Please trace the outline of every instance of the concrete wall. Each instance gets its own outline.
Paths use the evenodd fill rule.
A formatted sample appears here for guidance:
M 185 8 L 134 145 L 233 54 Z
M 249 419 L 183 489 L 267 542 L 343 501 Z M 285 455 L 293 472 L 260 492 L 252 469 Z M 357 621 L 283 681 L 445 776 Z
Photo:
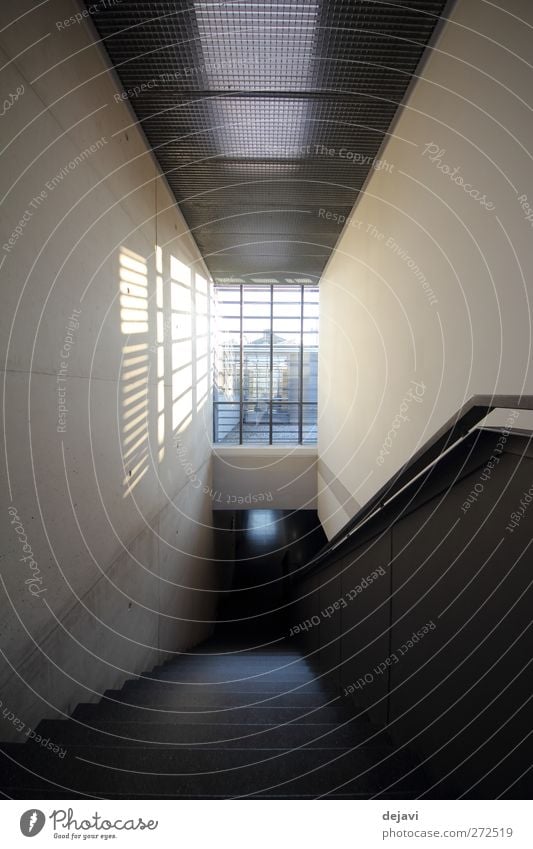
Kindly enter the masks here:
M 60 715 L 162 660 L 167 653 L 193 645 L 210 632 L 218 574 L 212 562 L 210 429 L 211 425 L 209 326 L 210 297 L 204 264 L 127 105 L 86 20 L 64 24 L 80 7 L 68 0 L 38 6 L 25 0 L 14 6 L 4 5 L 1 15 L 0 54 L 3 93 L 18 93 L 2 117 L 1 248 L 3 309 L 0 315 L 5 423 L 0 514 L 2 541 L 1 570 L 0 680 L 3 708 L 31 726 L 44 716 Z M 12 720 L 0 719 L 0 739 L 18 739 Z M 191 483 L 191 466 L 206 485 L 199 489 Z M 6 26 L 17 13 L 20 22 Z
M 213 489 L 211 494 L 214 509 L 219 510 L 253 509 L 316 510 L 317 482 L 317 454 L 315 448 L 297 447 L 290 448 L 264 447 L 226 447 L 215 445 L 213 455 Z
M 533 129 L 529 56 L 533 6 L 526 0 L 487 5 L 480 0 L 458 0 L 441 32 L 380 155 L 380 161 L 345 228 L 321 281 L 320 365 L 319 378 L 319 516 L 330 538 L 354 513 L 472 394 L 496 392 L 517 394 L 532 391 L 530 306 L 533 284 L 528 270 L 532 263 L 533 182 L 529 144 Z M 517 424 L 532 424 L 525 413 Z

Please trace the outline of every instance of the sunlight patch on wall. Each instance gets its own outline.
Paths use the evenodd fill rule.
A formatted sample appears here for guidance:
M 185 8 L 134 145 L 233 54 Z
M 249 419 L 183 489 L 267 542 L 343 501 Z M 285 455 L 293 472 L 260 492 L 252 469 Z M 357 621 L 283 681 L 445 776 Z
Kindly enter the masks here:
M 159 463 L 163 461 L 165 453 L 165 349 L 164 295 L 163 274 L 163 259 L 161 246 L 156 245 L 155 253 L 156 265 L 156 359 L 157 381 L 157 427 L 158 457 Z
M 149 364 L 148 337 L 148 282 L 147 265 L 144 258 L 122 247 L 119 258 L 119 271 L 120 311 L 121 331 L 127 338 L 122 350 L 121 377 L 122 422 L 121 429 L 121 449 L 124 474 L 123 483 L 125 490 L 124 497 L 127 497 L 148 471 L 149 448 L 148 443 L 148 386 Z
M 120 302 L 121 330 L 124 335 L 147 333 L 148 329 L 148 290 L 147 265 L 143 258 L 122 247 L 120 255 Z
M 180 260 L 171 254 L 170 261 L 171 321 L 171 344 L 172 384 L 172 429 L 174 434 L 182 432 L 189 426 L 192 421 L 193 400 L 192 391 L 192 295 L 191 286 L 192 276 L 190 268 Z
M 208 281 L 199 274 L 195 274 L 195 319 L 196 371 L 196 411 L 200 412 L 207 400 L 209 392 L 210 366 L 209 336 L 210 332 L 209 323 L 209 288 Z

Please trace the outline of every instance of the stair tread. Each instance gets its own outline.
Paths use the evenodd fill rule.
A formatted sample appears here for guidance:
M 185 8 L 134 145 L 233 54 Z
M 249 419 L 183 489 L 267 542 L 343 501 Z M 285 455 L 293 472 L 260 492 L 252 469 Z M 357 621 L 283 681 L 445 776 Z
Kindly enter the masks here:
M 148 673 L 126 681 L 121 688 L 107 690 L 99 702 L 78 704 L 70 719 L 43 720 L 36 729 L 43 739 L 62 749 L 59 755 L 35 741 L 0 745 L 4 778 L 1 789 L 12 798 L 69 798 L 164 799 L 253 798 L 310 799 L 325 795 L 329 798 L 415 798 L 425 788 L 422 769 L 410 753 L 395 749 L 385 729 L 374 727 L 365 714 L 355 715 L 353 703 L 342 698 L 331 676 L 317 674 L 309 662 L 287 643 L 255 648 L 215 638 L 186 653 L 174 655 Z
M 172 686 L 181 686 L 194 688 L 200 691 L 207 688 L 222 692 L 230 692 L 234 691 L 247 692 L 251 691 L 272 692 L 320 692 L 328 688 L 321 682 L 317 680 L 312 681 L 288 679 L 281 680 L 244 678 L 240 679 L 213 681 L 203 681 L 199 675 L 197 680 L 185 679 L 180 675 L 172 675 L 168 673 L 144 673 L 138 681 L 156 684 L 166 684 Z
M 124 801 L 165 800 L 217 800 L 228 799 L 228 794 L 191 794 L 183 793 L 179 795 L 159 793 L 153 794 L 147 791 L 140 794 L 130 793 L 126 794 L 114 793 L 108 793 L 104 796 L 79 792 L 69 791 L 65 796 L 70 799 L 100 799 Z M 296 793 L 286 792 L 282 794 L 274 791 L 266 791 L 261 793 L 254 793 L 247 795 L 249 799 L 262 799 L 290 801 L 307 800 L 313 800 L 317 798 L 317 793 Z M 395 795 L 383 794 L 379 796 L 380 801 L 387 800 L 396 800 L 415 799 L 419 798 L 422 791 L 419 787 L 415 789 L 403 789 Z M 349 800 L 369 800 L 374 798 L 374 792 L 348 793 L 328 793 L 326 799 Z M 24 800 L 28 798 L 27 791 L 16 786 L 8 786 L 5 791 L 7 797 L 15 800 L 19 799 Z M 39 788 L 39 798 L 54 800 L 58 798 L 58 789 Z M 442 799 L 446 797 L 426 793 L 425 799 Z M 522 798 L 518 796 L 514 798 Z
M 149 673 L 143 673 L 141 678 L 193 685 L 195 684 L 204 687 L 227 684 L 240 684 L 255 685 L 259 690 L 264 684 L 288 688 L 310 685 L 323 686 L 322 682 L 314 676 L 304 675 L 299 676 L 292 673 L 266 672 L 262 674 L 248 674 L 236 671 L 220 670 L 218 675 L 216 669 L 205 673 L 201 668 L 185 670 L 180 666 L 170 667 L 157 667 Z
M 252 707 L 256 706 L 279 707 L 295 706 L 312 707 L 324 706 L 340 699 L 338 694 L 323 695 L 319 693 L 236 693 L 224 694 L 208 692 L 172 691 L 153 690 L 152 688 L 142 688 L 128 687 L 121 690 L 109 690 L 104 693 L 101 703 L 107 703 L 118 702 L 138 706 L 144 706 L 148 705 L 158 708 L 178 708 L 184 710 L 195 707 L 215 708 L 236 707 Z
M 306 722 L 341 722 L 349 719 L 349 714 L 336 707 L 317 708 L 301 707 L 278 707 L 228 708 L 203 710 L 199 708 L 184 710 L 161 709 L 146 707 L 131 707 L 119 704 L 79 704 L 73 713 L 73 717 L 84 721 L 98 718 L 119 721 L 148 721 L 173 724 L 185 721 L 190 723 L 207 721 L 220 723 L 253 722 L 264 722 L 273 724 Z
M 303 723 L 280 726 L 273 724 L 237 724 L 181 723 L 176 725 L 152 723 L 124 723 L 93 721 L 90 727 L 86 727 L 73 720 L 47 720 L 39 724 L 37 731 L 44 739 L 49 738 L 60 745 L 68 745 L 86 742 L 91 745 L 135 745 L 139 743 L 157 746 L 168 744 L 180 746 L 194 745 L 203 746 L 233 745 L 242 747 L 295 746 L 307 744 L 320 746 L 337 745 L 352 746 L 362 742 L 371 745 L 388 738 L 384 731 L 377 731 L 367 723 L 351 722 L 343 726 L 333 723 Z
M 149 780 L 152 792 L 180 793 L 217 793 L 246 795 L 288 785 L 292 792 L 308 792 L 319 794 L 334 790 L 341 783 L 347 782 L 347 789 L 366 792 L 372 789 L 376 792 L 413 769 L 412 762 L 390 750 L 360 748 L 353 752 L 346 749 L 304 750 L 288 750 L 272 753 L 235 750 L 154 750 L 150 748 L 134 749 L 98 749 L 82 747 L 74 751 L 69 751 L 63 761 L 54 756 L 53 783 L 71 787 L 74 791 L 140 792 Z M 15 786 L 22 781 L 29 787 L 40 788 L 46 779 L 40 777 L 39 770 L 49 768 L 51 754 L 34 746 L 12 744 L 7 750 L 17 763 L 4 759 L 4 770 L 9 784 Z

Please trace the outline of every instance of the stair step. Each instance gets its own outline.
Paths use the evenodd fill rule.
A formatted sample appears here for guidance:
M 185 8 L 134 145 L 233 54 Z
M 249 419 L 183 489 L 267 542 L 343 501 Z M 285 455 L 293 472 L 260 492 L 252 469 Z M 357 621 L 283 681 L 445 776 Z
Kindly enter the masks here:
M 183 675 L 174 674 L 168 670 L 164 672 L 147 672 L 140 676 L 140 681 L 157 684 L 162 684 L 187 686 L 201 690 L 207 688 L 214 692 L 269 692 L 274 693 L 293 692 L 321 692 L 332 689 L 328 683 L 320 680 L 311 681 L 288 679 L 281 680 L 246 678 L 239 680 L 205 681 L 199 676 L 197 681 L 185 680 Z
M 135 748 L 131 747 L 96 749 L 92 747 L 69 749 L 64 759 L 30 745 L 11 744 L 0 749 L 12 758 L 4 760 L 5 784 L 11 787 L 24 786 L 37 798 L 41 798 L 41 791 L 55 785 L 59 796 L 64 795 L 64 789 L 106 796 L 109 792 L 129 796 L 143 794 L 177 796 L 214 796 L 233 797 L 275 791 L 283 795 L 287 792 L 317 796 L 337 789 L 371 795 L 384 789 L 393 779 L 403 777 L 413 766 L 408 758 L 399 756 L 386 749 L 360 747 L 354 752 L 336 749 L 287 751 L 268 754 L 264 751 L 173 749 Z M 415 786 L 415 781 L 411 776 L 411 786 Z
M 222 794 L 217 795 L 203 793 L 195 794 L 168 795 L 161 793 L 155 795 L 146 790 L 142 794 L 128 793 L 130 794 L 109 793 L 104 796 L 96 793 L 79 793 L 69 790 L 62 793 L 62 798 L 75 799 L 100 799 L 124 801 L 169 800 L 221 800 L 232 798 Z M 294 801 L 305 801 L 317 799 L 317 794 L 303 793 L 279 792 L 275 789 L 247 796 L 247 799 Z M 407 786 L 400 793 L 394 794 L 383 793 L 379 797 L 379 801 L 392 800 L 417 800 L 423 791 L 418 785 L 413 787 Z M 376 798 L 374 794 L 364 793 L 350 793 L 342 792 L 336 793 L 327 793 L 326 799 L 363 801 Z M 28 792 L 23 788 L 16 786 L 6 786 L 5 791 L 7 797 L 14 800 L 28 800 Z M 57 788 L 51 790 L 45 789 L 51 785 L 46 785 L 39 789 L 39 799 L 46 800 L 56 800 L 60 794 Z M 431 791 L 423 797 L 427 799 L 449 800 L 449 796 L 445 796 L 435 791 Z M 524 798 L 520 796 L 508 796 L 504 798 Z
M 157 685 L 134 684 L 119 690 L 108 690 L 104 693 L 103 700 L 169 709 L 183 709 L 199 707 L 204 709 L 232 707 L 260 706 L 279 707 L 317 707 L 339 699 L 338 693 L 326 697 L 319 693 L 260 693 L 235 693 L 223 694 L 210 692 L 208 688 L 202 689 L 176 686 L 165 689 L 157 688 Z
M 350 713 L 346 706 L 334 704 L 323 707 L 272 707 L 268 706 L 215 708 L 202 709 L 198 707 L 167 709 L 159 709 L 147 706 L 134 707 L 110 702 L 101 702 L 97 704 L 89 703 L 80 703 L 72 715 L 75 719 L 85 721 L 96 720 L 119 721 L 164 722 L 168 723 L 189 722 L 245 723 L 254 722 L 277 724 L 295 721 L 318 722 L 341 722 L 350 718 Z
M 141 677 L 187 684 L 199 684 L 203 686 L 246 683 L 251 684 L 261 689 L 264 684 L 276 686 L 280 689 L 305 685 L 317 684 L 323 687 L 323 682 L 307 672 L 299 674 L 293 670 L 281 671 L 252 672 L 248 673 L 244 670 L 213 669 L 209 670 L 203 669 L 201 664 L 196 667 L 184 669 L 181 664 L 171 664 L 161 667 L 157 667 L 148 673 L 144 673 Z
M 160 666 L 174 665 L 186 668 L 201 665 L 207 669 L 217 669 L 226 668 L 230 670 L 243 670 L 245 674 L 263 673 L 269 671 L 283 671 L 291 670 L 297 673 L 304 672 L 313 675 L 313 668 L 305 658 L 298 654 L 288 655 L 271 654 L 263 656 L 256 653 L 252 656 L 225 654 L 210 655 L 186 654 L 169 656 Z
M 133 722 L 116 722 L 94 721 L 87 727 L 73 720 L 45 720 L 39 724 L 37 731 L 43 739 L 49 739 L 60 746 L 81 745 L 113 746 L 146 745 L 163 745 L 216 747 L 259 748 L 292 748 L 303 745 L 322 747 L 348 747 L 363 743 L 370 745 L 390 745 L 388 735 L 382 731 L 378 732 L 369 722 L 356 720 L 340 726 L 335 723 L 303 723 L 280 726 L 268 724 L 192 723 L 168 724 Z
M 218 659 L 238 659 L 246 661 L 257 659 L 274 662 L 280 665 L 300 660 L 304 657 L 305 662 L 310 663 L 308 659 L 299 652 L 288 649 L 284 650 L 253 648 L 247 648 L 239 644 L 228 644 L 224 646 L 217 642 L 210 645 L 204 644 L 186 653 L 167 654 L 165 662 L 187 657 L 193 658 Z
M 318 674 L 290 642 L 248 648 L 233 640 L 233 635 L 222 642 L 214 638 L 186 653 L 173 655 L 151 671 L 127 681 L 121 689 L 107 690 L 99 703 L 81 703 L 70 720 L 45 720 L 38 725 L 39 735 L 61 749 L 60 756 L 34 742 L 0 746 L 3 776 L 2 791 L 12 798 L 207 799 L 249 798 L 313 799 L 327 794 L 328 798 L 416 798 L 427 787 L 421 767 L 407 752 L 395 751 L 387 732 L 372 725 L 366 715 L 354 716 L 353 703 L 341 698 L 332 676 Z
M 200 675 L 203 680 L 238 680 L 251 678 L 260 680 L 264 678 L 268 680 L 273 679 L 313 680 L 318 677 L 316 672 L 308 662 L 300 656 L 282 658 L 277 655 L 266 657 L 257 656 L 251 657 L 234 656 L 230 655 L 213 657 L 205 656 L 182 655 L 168 659 L 164 663 L 153 666 L 152 673 L 170 672 L 179 674 L 185 678 Z

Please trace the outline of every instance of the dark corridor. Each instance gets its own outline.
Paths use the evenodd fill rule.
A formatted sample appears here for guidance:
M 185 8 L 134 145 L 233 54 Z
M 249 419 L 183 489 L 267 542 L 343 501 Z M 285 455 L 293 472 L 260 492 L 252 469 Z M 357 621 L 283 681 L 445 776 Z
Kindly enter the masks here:
M 284 637 L 288 632 L 288 615 L 291 586 L 306 563 L 328 542 L 314 510 L 262 510 L 214 511 L 214 522 L 217 532 L 217 550 L 226 562 L 226 589 L 219 607 L 217 635 L 243 639 L 251 644 Z

